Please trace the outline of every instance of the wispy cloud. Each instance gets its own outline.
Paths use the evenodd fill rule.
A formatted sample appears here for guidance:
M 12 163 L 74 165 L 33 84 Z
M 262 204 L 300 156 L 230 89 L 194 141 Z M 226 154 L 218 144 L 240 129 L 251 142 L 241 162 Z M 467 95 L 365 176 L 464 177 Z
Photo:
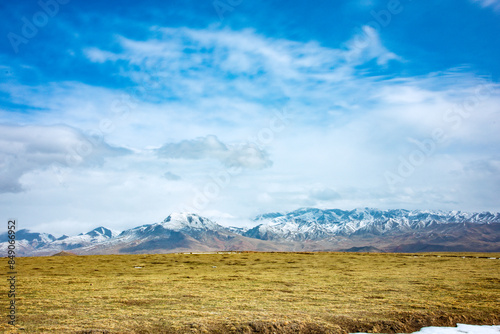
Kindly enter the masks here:
M 324 201 L 329 201 L 336 200 L 341 198 L 341 196 L 339 193 L 332 189 L 327 187 L 316 187 L 310 190 L 310 196 L 313 200 Z
M 378 65 L 386 65 L 389 61 L 394 60 L 400 61 L 403 59 L 394 53 L 389 51 L 382 43 L 379 35 L 375 29 L 369 26 L 362 26 L 362 32 L 346 43 L 348 49 L 345 53 L 345 57 L 351 62 L 356 64 L 368 62 L 373 59 L 375 59 Z
M 490 7 L 496 11 L 500 11 L 500 1 L 498 0 L 472 0 L 473 2 L 478 3 L 482 7 Z
M 346 48 L 335 49 L 323 47 L 315 42 L 304 43 L 281 39 L 274 39 L 261 36 L 249 29 L 240 31 L 224 30 L 198 30 L 187 28 L 162 28 L 155 31 L 156 38 L 138 42 L 121 36 L 118 40 L 124 51 L 117 53 L 92 47 L 84 51 L 91 62 L 125 62 L 130 65 L 121 72 L 140 85 L 155 79 L 157 91 L 161 92 L 163 99 L 180 98 L 187 99 L 196 97 L 217 96 L 237 96 L 249 99 L 257 98 L 271 100 L 275 97 L 284 97 L 298 99 L 308 99 L 309 93 L 317 88 L 313 86 L 319 83 L 325 87 L 343 82 L 353 77 L 356 66 L 374 60 L 380 65 L 386 65 L 389 61 L 402 60 L 399 56 L 389 51 L 382 45 L 378 33 L 370 27 L 363 27 L 362 33 L 345 44 Z
M 166 172 L 165 171 L 164 176 L 167 180 L 173 181 L 177 181 L 181 179 L 181 177 L 180 176 L 175 174 L 171 172 Z
M 133 35 L 125 29 L 101 39 L 88 38 L 73 51 L 80 56 L 74 68 L 90 73 L 80 81 L 63 76 L 56 80 L 45 78 L 38 67 L 25 72 L 14 66 L 4 68 L 11 73 L 0 86 L 0 122 L 5 124 L 0 135 L 1 192 L 4 199 L 20 212 L 28 212 L 26 204 L 42 199 L 54 204 L 45 208 L 44 219 L 62 228 L 70 221 L 91 221 L 97 211 L 104 223 L 136 225 L 137 221 L 150 222 L 185 204 L 214 184 L 224 184 L 203 210 L 238 219 L 267 211 L 289 210 L 308 205 L 349 208 L 356 206 L 461 209 L 481 209 L 497 207 L 498 179 L 496 175 L 500 137 L 497 125 L 500 88 L 493 79 L 477 75 L 472 67 L 440 68 L 437 72 L 414 75 L 412 70 L 420 64 L 403 48 L 387 41 L 394 28 L 378 31 L 366 26 L 356 34 L 325 42 L 305 37 L 295 39 L 264 33 L 265 29 L 191 28 L 179 25 L 175 28 L 155 27 Z M 390 190 L 385 181 L 383 172 L 397 170 L 400 159 L 409 157 L 437 129 L 441 129 L 447 136 L 405 182 Z M 57 173 L 51 166 L 67 166 L 68 153 L 73 167 L 63 186 L 51 181 Z M 285 125 L 273 122 L 275 110 L 285 108 L 291 120 Z M 72 201 L 73 205 L 59 211 L 52 209 L 62 200 Z M 38 78 L 34 83 L 23 81 L 17 73 Z M 229 167 L 238 167 L 241 174 L 223 174 Z M 403 13 L 392 24 L 403 21 Z M 271 130 L 278 126 L 283 129 L 278 133 Z

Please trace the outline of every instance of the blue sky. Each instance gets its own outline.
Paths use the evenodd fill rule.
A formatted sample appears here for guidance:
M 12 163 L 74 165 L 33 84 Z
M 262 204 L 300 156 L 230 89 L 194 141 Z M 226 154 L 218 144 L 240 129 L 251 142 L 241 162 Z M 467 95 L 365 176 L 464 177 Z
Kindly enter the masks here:
M 59 234 L 75 234 L 102 225 L 119 230 L 161 220 L 173 211 L 194 211 L 224 224 L 245 225 L 251 217 L 264 212 L 292 210 L 304 206 L 347 209 L 362 207 L 476 211 L 499 211 L 500 172 L 499 136 L 500 88 L 500 0 L 471 0 L 423 2 L 403 0 L 318 1 L 312 4 L 304 1 L 249 1 L 245 0 L 109 2 L 66 0 L 45 0 L 0 4 L 0 53 L 0 207 L 6 218 L 17 218 L 27 228 Z

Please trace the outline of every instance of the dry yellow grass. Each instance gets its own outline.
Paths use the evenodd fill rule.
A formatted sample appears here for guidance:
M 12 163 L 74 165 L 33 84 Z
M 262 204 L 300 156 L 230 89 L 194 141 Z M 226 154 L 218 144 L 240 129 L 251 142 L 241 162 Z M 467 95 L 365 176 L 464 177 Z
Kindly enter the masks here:
M 183 254 L 79 256 L 17 258 L 17 312 L 19 333 L 223 333 L 227 332 L 338 333 L 357 331 L 388 332 L 408 332 L 430 325 L 453 325 L 457 322 L 481 324 L 500 324 L 500 259 L 492 260 L 487 257 L 499 258 L 500 254 L 365 254 L 343 253 L 236 253 L 232 254 Z M 8 299 L 2 298 L 1 310 L 6 310 Z M 1 328 L 8 331 L 4 321 Z

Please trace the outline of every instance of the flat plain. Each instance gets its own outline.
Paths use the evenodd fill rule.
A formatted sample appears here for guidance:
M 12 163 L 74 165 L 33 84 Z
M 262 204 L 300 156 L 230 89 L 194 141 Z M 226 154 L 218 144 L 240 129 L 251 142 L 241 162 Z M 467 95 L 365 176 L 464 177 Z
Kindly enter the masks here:
M 354 253 L 284 253 L 222 252 L 213 254 L 182 254 L 25 257 L 17 258 L 17 324 L 15 329 L 6 324 L 8 301 L 5 294 L 1 299 L 2 321 L 0 329 L 9 333 L 339 333 L 360 332 L 409 333 L 426 326 L 453 326 L 457 323 L 500 325 L 500 254 L 458 253 L 382 254 Z M 8 259 L 2 258 L 2 277 L 6 277 Z

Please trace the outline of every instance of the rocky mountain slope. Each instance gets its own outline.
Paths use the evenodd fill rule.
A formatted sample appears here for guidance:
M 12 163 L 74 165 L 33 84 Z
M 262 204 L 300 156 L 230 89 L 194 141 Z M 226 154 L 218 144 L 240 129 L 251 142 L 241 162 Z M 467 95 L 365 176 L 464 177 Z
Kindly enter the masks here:
M 393 210 L 359 209 L 348 211 L 335 209 L 331 210 L 324 210 L 312 208 L 304 208 L 288 213 L 270 213 L 258 216 L 254 220 L 255 227 L 249 229 L 233 227 L 225 227 L 199 215 L 186 213 L 175 213 L 158 223 L 142 225 L 119 233 L 103 227 L 99 227 L 87 233 L 74 236 L 65 236 L 58 238 L 46 233 L 33 233 L 26 230 L 19 230 L 16 235 L 18 255 L 50 255 L 63 251 L 70 251 L 77 254 L 163 253 L 172 252 L 198 252 L 232 250 L 273 251 L 372 251 L 407 252 L 430 251 L 500 251 L 500 214 L 487 212 L 480 213 Z M 7 245 L 7 233 L 0 235 L 0 251 L 5 253 Z
M 337 210 L 325 210 L 310 208 L 305 208 L 283 214 L 277 213 L 267 214 L 256 217 L 254 221 L 260 224 L 241 234 L 246 236 L 266 240 L 282 239 L 292 241 L 315 240 L 321 240 L 336 236 L 371 235 L 381 235 L 398 232 L 406 232 L 417 231 L 443 224 L 457 224 L 470 223 L 483 224 L 500 223 L 500 213 L 493 214 L 489 212 L 479 213 L 467 213 L 455 211 L 448 212 L 430 211 L 388 210 L 381 210 L 366 208 L 349 211 Z

